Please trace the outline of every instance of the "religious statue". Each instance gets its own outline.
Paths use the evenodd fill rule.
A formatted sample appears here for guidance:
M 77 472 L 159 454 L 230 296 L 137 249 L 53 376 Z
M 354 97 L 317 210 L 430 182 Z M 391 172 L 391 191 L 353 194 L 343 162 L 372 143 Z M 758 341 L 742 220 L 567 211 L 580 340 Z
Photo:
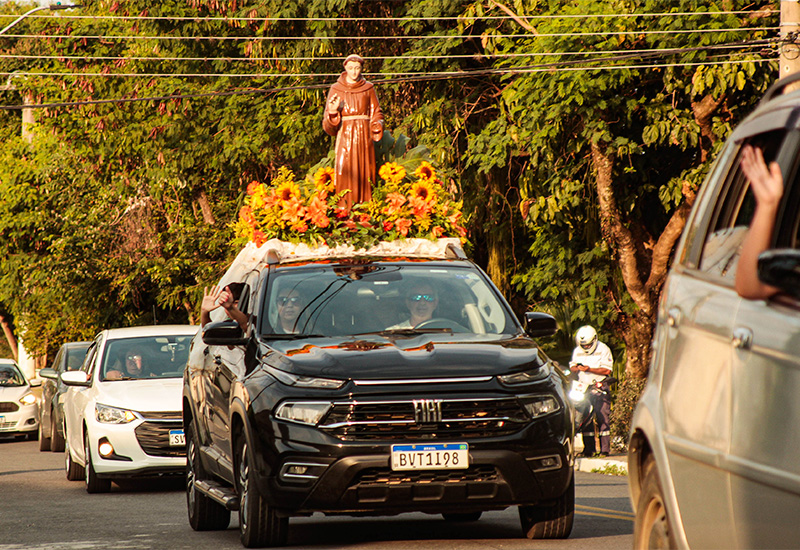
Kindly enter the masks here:
M 361 74 L 364 61 L 359 55 L 348 55 L 344 62 L 345 70 L 331 87 L 328 94 L 323 120 L 323 128 L 327 134 L 336 137 L 335 183 L 336 193 L 348 189 L 351 191 L 344 196 L 344 203 L 349 209 L 353 204 L 372 200 L 372 185 L 375 181 L 376 164 L 373 141 L 379 141 L 383 134 L 383 118 L 373 84 L 365 80 Z

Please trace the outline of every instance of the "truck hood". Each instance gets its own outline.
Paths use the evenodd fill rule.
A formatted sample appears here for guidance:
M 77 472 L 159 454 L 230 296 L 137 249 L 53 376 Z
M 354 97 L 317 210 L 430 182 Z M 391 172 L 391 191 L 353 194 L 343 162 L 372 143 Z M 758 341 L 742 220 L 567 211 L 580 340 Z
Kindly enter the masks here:
M 285 341 L 272 341 L 262 349 L 263 360 L 273 367 L 299 375 L 343 379 L 375 380 L 405 378 L 430 378 L 464 376 L 492 376 L 536 368 L 544 365 L 547 359 L 533 340 L 523 336 L 493 335 L 456 335 L 426 334 L 414 337 L 390 338 L 370 335 L 366 338 L 320 338 Z

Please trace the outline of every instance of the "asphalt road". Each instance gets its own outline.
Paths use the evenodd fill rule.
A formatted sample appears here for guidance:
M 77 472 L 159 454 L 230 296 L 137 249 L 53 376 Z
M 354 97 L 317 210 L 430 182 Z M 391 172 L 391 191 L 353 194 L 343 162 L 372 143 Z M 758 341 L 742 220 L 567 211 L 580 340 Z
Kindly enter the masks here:
M 182 480 L 141 482 L 121 487 L 113 484 L 111 494 L 86 494 L 83 482 L 67 482 L 64 472 L 63 453 L 38 452 L 38 442 L 0 440 L 0 550 L 45 549 L 61 550 L 218 549 L 239 549 L 238 526 L 235 513 L 228 531 L 195 533 L 188 524 Z M 576 518 L 571 537 L 567 540 L 532 541 L 522 538 L 516 509 L 487 513 L 476 523 L 446 523 L 438 516 L 415 514 L 374 518 L 326 517 L 320 514 L 290 520 L 289 547 L 303 549 L 368 549 L 372 550 L 423 549 L 471 550 L 504 549 L 578 549 L 595 550 L 630 549 L 632 545 L 633 518 L 627 492 L 627 478 L 578 472 Z

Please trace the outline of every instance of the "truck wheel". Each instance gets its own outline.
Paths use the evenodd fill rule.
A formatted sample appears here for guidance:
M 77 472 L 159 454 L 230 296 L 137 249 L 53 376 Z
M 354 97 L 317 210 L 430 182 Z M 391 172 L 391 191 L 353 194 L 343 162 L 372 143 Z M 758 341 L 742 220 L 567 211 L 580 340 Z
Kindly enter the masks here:
M 54 452 L 63 452 L 65 448 L 64 436 L 58 431 L 56 423 L 52 419 L 55 417 L 51 416 L 51 450 Z
M 186 476 L 186 493 L 189 522 L 194 531 L 201 531 L 222 530 L 227 528 L 230 522 L 230 511 L 206 495 L 196 489 L 195 482 L 201 480 L 207 479 L 199 456 L 191 422 L 189 422 L 185 428 L 186 451 L 187 455 Z
M 72 458 L 70 449 L 68 443 L 65 443 L 65 467 L 67 479 L 71 481 L 78 481 L 84 478 L 85 472 L 83 466 L 80 465 L 74 462 Z
M 51 442 L 50 437 L 46 437 L 43 430 L 43 424 L 41 420 L 40 421 L 38 430 L 39 448 L 40 452 L 51 451 Z
M 660 484 L 657 467 L 652 454 L 646 459 L 642 470 L 644 477 L 641 493 L 637 504 L 634 531 L 634 548 L 677 548 L 664 502 L 663 491 Z
M 86 491 L 89 493 L 106 493 L 110 491 L 111 487 L 111 479 L 106 479 L 98 478 L 93 466 L 91 458 L 91 454 L 90 443 L 88 433 L 85 433 L 84 440 L 85 459 L 86 463 L 84 470 L 85 472 L 85 477 Z
M 252 460 L 245 436 L 241 434 L 237 439 L 238 477 L 238 488 L 240 502 L 239 517 L 241 540 L 244 547 L 252 548 L 284 546 L 288 538 L 288 518 L 278 516 L 275 510 L 267 504 L 266 500 L 260 492 L 255 480 L 255 470 L 251 468 Z
M 522 529 L 525 536 L 530 539 L 546 539 L 567 538 L 571 532 L 574 518 L 575 498 L 575 481 L 574 475 L 565 493 L 551 503 L 533 506 L 519 506 L 519 512 Z

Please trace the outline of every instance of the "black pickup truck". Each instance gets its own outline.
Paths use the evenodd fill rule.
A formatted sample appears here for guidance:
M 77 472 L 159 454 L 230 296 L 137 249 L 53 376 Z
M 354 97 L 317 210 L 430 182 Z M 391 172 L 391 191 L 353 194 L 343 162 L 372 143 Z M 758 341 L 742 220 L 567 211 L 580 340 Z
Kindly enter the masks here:
M 555 319 L 542 313 L 527 313 L 524 328 L 486 274 L 451 244 L 440 255 L 282 257 L 280 251 L 263 251 L 263 259 L 228 272 L 221 284 L 236 282 L 243 288 L 237 307 L 248 316 L 246 331 L 220 308 L 194 340 L 184 375 L 183 413 L 187 450 L 187 497 L 189 522 L 195 530 L 226 529 L 232 511 L 238 511 L 242 544 L 247 547 L 285 545 L 290 517 L 314 514 L 389 515 L 415 511 L 442 515 L 445 521 L 476 521 L 483 512 L 518 505 L 523 535 L 533 539 L 569 537 L 574 516 L 573 423 L 564 377 L 532 339 L 555 333 Z

